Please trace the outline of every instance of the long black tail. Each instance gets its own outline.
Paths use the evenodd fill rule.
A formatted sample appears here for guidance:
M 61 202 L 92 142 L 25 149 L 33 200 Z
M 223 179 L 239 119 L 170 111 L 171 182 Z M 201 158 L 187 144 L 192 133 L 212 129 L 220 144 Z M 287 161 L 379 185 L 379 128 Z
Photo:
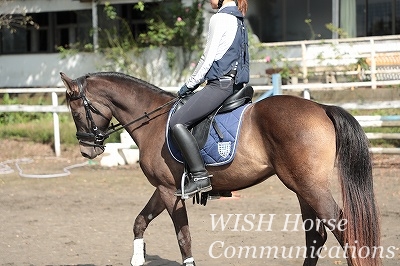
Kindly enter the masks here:
M 343 204 L 343 219 L 348 220 L 347 228 L 344 232 L 344 244 L 354 248 L 347 251 L 348 260 L 351 265 L 366 265 L 370 266 L 381 265 L 379 248 L 380 242 L 380 225 L 373 187 L 372 166 L 371 158 L 369 150 L 369 142 L 364 131 L 356 119 L 350 114 L 342 108 L 335 106 L 327 106 L 326 109 L 327 114 L 334 124 L 336 132 L 336 142 L 337 164 L 342 192 Z

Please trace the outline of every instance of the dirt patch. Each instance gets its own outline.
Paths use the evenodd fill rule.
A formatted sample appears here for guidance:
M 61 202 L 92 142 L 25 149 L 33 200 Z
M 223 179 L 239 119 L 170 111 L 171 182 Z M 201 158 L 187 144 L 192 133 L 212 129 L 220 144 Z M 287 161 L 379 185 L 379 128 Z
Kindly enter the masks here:
M 154 189 L 147 181 L 138 167 L 134 165 L 108 168 L 99 165 L 99 159 L 88 161 L 80 156 L 78 146 L 63 148 L 60 158 L 55 158 L 51 146 L 25 142 L 2 140 L 0 144 L 2 148 L 0 162 L 15 160 L 22 158 L 31 158 L 31 162 L 22 162 L 18 164 L 23 174 L 41 174 L 64 173 L 63 168 L 84 163 L 85 165 L 71 169 L 71 174 L 57 178 L 25 178 L 21 177 L 13 161 L 8 164 L 14 172 L 0 175 L 0 233 L 0 265 L 128 265 L 132 254 L 132 227 L 134 219 L 147 202 Z M 257 186 L 236 193 L 233 199 L 211 201 L 206 207 L 188 204 L 188 208 L 193 244 L 193 252 L 198 265 L 302 265 L 302 259 L 294 257 L 284 259 L 280 258 L 238 257 L 239 246 L 261 246 L 295 247 L 304 245 L 304 232 L 293 230 L 284 231 L 282 227 L 289 214 L 294 219 L 300 212 L 296 196 L 284 187 L 277 178 L 273 178 Z M 400 265 L 400 208 L 400 156 L 390 155 L 374 155 L 374 168 L 375 188 L 382 221 L 382 245 L 384 249 L 384 266 Z M 180 255 L 172 223 L 167 213 L 163 213 L 151 223 L 145 235 L 147 255 L 147 265 L 162 265 L 175 266 L 181 264 Z M 234 222 L 222 231 L 220 227 L 212 228 L 212 216 L 228 218 L 229 214 L 249 214 L 273 216 L 274 221 L 270 231 L 236 231 Z M 318 265 L 344 265 L 346 260 L 338 258 L 323 258 Z M 337 246 L 334 236 L 329 232 L 327 248 Z M 249 226 L 241 221 L 240 225 Z

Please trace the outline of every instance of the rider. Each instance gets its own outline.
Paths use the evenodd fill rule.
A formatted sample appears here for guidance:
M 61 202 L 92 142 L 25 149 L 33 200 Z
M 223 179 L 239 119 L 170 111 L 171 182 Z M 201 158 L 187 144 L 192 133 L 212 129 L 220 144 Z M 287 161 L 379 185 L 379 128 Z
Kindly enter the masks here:
M 219 9 L 217 13 L 212 16 L 209 23 L 209 29 L 206 46 L 203 54 L 198 63 L 194 72 L 178 92 L 178 97 L 184 97 L 196 89 L 205 81 L 207 82 L 205 87 L 189 98 L 185 104 L 173 114 L 170 120 L 170 126 L 173 138 L 179 149 L 189 169 L 189 182 L 184 185 L 184 194 L 190 197 L 196 193 L 209 191 L 212 189 L 211 184 L 210 175 L 205 168 L 204 162 L 201 156 L 197 142 L 188 129 L 192 125 L 208 115 L 213 111 L 226 99 L 236 91 L 242 88 L 249 80 L 249 63 L 248 40 L 247 31 L 244 22 L 244 16 L 247 10 L 248 5 L 247 0 L 210 0 L 212 9 Z M 178 189 L 174 195 L 182 196 L 182 190 Z

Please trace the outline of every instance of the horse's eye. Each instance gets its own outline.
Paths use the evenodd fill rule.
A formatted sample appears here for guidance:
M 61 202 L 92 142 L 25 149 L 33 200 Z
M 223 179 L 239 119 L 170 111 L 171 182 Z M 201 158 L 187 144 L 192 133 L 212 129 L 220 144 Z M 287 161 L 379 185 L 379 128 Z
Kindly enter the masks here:
M 72 113 L 73 119 L 76 121 L 81 121 L 82 120 L 81 115 L 80 113 Z

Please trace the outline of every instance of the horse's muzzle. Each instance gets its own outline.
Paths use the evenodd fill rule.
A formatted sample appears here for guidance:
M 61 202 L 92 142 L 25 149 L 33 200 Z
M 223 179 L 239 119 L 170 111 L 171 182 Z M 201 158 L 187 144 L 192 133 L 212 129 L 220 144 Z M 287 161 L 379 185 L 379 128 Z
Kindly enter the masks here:
M 97 147 L 82 145 L 81 143 L 80 147 L 81 155 L 86 158 L 91 159 L 93 159 L 100 155 L 104 152 L 104 148 L 102 147 Z

